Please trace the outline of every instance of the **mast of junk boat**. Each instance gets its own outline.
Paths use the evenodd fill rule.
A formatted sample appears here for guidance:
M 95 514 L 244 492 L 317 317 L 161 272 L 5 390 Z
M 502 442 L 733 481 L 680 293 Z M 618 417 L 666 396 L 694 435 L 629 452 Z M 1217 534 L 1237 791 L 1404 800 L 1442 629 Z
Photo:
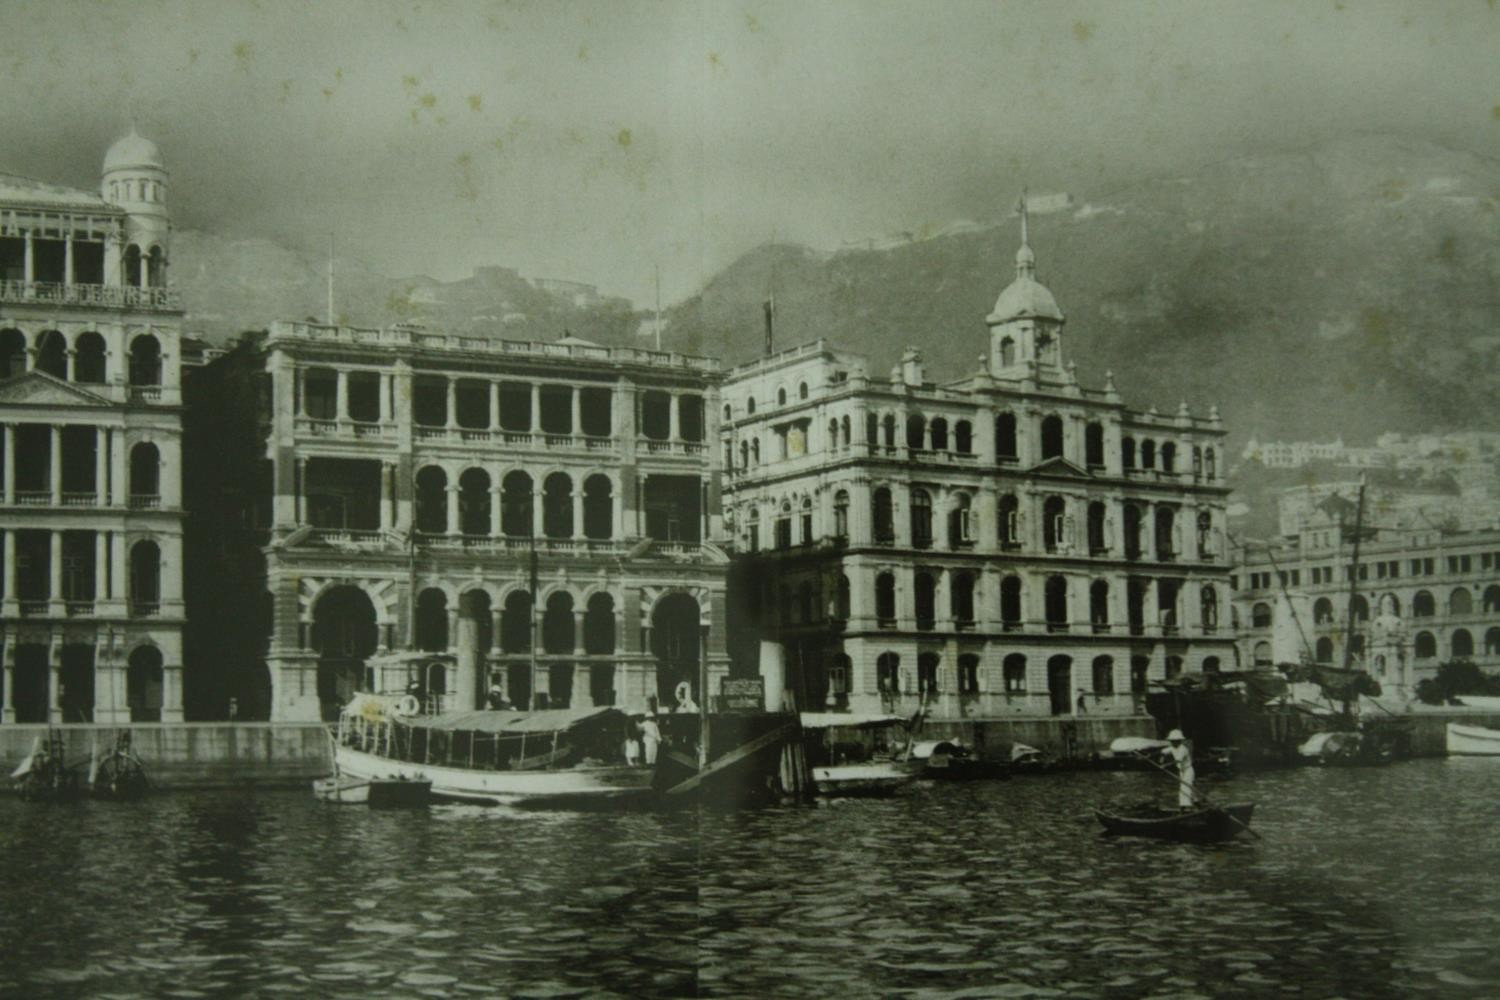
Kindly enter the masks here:
M 1343 668 L 1348 671 L 1352 666 L 1355 616 L 1355 600 L 1358 590 L 1358 576 L 1361 540 L 1363 532 L 1363 514 L 1365 502 L 1366 484 L 1365 473 L 1360 474 L 1359 485 L 1351 564 L 1349 572 L 1349 597 L 1343 661 Z

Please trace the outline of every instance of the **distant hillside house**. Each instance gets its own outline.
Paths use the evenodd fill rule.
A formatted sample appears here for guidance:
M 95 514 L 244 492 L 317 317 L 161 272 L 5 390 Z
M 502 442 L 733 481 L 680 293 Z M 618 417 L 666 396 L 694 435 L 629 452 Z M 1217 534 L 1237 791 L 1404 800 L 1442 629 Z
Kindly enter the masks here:
M 1064 316 L 1050 290 L 1037 281 L 1023 211 L 1016 274 L 986 319 L 990 334 L 979 370 L 945 385 L 928 381 L 919 352 L 909 347 L 888 378 L 869 375 L 864 358 L 816 341 L 732 369 L 723 389 L 720 443 L 726 476 L 725 509 L 737 557 L 731 585 L 744 641 L 732 639 L 731 650 L 744 657 L 758 637 L 780 648 L 761 655 L 772 671 L 779 660 L 804 709 L 912 714 L 922 704 L 937 718 L 1140 714 L 1148 682 L 1189 670 L 1230 669 L 1236 664 L 1228 615 L 1229 563 L 1225 532 L 1224 431 L 1217 413 L 1195 418 L 1184 405 L 1169 416 L 1126 408 L 1110 379 L 1099 390 L 1082 387 L 1062 351 Z

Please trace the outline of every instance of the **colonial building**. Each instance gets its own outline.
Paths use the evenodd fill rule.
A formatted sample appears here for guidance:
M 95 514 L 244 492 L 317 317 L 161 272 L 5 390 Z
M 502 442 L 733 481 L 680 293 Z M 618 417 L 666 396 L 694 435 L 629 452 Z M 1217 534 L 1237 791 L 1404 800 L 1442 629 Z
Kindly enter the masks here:
M 3 427 L 3 597 L 0 601 L 4 722 L 168 721 L 181 720 L 183 514 L 181 504 L 180 320 L 178 297 L 167 285 L 170 226 L 167 204 L 168 175 L 157 146 L 133 132 L 107 150 L 100 192 L 76 190 L 0 173 L 0 423 Z
M 1240 552 L 1233 581 L 1239 639 L 1244 660 L 1263 666 L 1308 659 L 1333 666 L 1351 665 L 1368 671 L 1384 686 L 1410 689 L 1448 660 L 1470 660 L 1488 672 L 1500 671 L 1500 530 L 1391 529 L 1387 520 L 1372 511 L 1361 545 L 1357 572 L 1352 559 L 1353 512 L 1326 505 L 1303 523 L 1302 530 L 1271 545 L 1250 545 Z M 1348 530 L 1340 530 L 1340 512 Z
M 1224 434 L 1219 417 L 1127 409 L 1109 377 L 1099 390 L 1081 386 L 1063 352 L 1064 314 L 1036 276 L 1024 218 L 1015 276 L 986 320 L 990 333 L 980 369 L 943 385 L 927 379 L 918 351 L 909 348 L 887 379 L 870 375 L 863 360 L 819 341 L 734 368 L 724 385 L 722 439 L 727 514 L 748 589 L 747 616 L 783 650 L 789 686 L 811 707 L 913 712 L 921 701 L 943 717 L 1133 713 L 1150 678 L 1233 666 L 1233 634 L 1226 626 L 1229 565 L 1225 539 Z
M 698 666 L 705 663 L 714 687 L 727 670 L 724 609 L 727 556 L 714 542 L 720 536 L 719 471 L 709 442 L 717 433 L 718 367 L 709 359 L 592 344 L 575 338 L 539 343 L 444 334 L 413 325 L 374 330 L 278 322 L 194 374 L 194 453 L 206 456 L 193 485 L 193 510 L 213 537 L 232 539 L 230 552 L 207 540 L 194 579 L 193 645 L 206 653 L 239 615 L 264 637 L 248 644 L 270 682 L 264 706 L 245 713 L 288 719 L 326 718 L 358 687 L 398 688 L 416 679 L 430 705 L 473 708 L 495 684 L 512 704 L 555 707 L 612 704 L 635 710 L 701 697 Z M 229 687 L 225 694 L 252 705 L 260 699 L 252 690 Z

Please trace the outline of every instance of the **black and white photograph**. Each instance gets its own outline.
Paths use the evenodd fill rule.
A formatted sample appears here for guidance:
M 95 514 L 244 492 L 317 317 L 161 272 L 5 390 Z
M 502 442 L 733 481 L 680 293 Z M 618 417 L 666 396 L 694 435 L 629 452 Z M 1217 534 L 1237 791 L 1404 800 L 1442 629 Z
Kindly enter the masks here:
M 1482 998 L 1500 996 L 1500 12 L 1495 0 L 824 0 L 0 0 L 0 995 L 22 998 L 370 997 L 1079 998 Z

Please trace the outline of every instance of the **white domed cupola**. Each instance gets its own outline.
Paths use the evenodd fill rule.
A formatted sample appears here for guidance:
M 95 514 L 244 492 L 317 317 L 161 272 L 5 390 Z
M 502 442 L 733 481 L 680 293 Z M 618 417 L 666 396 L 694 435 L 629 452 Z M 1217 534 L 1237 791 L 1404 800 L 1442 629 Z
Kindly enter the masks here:
M 1035 370 L 1045 370 L 1055 374 L 1062 373 L 1061 331 L 1065 318 L 1049 289 L 1035 279 L 1035 253 L 1029 245 L 1027 206 L 1024 195 L 1018 207 L 1021 220 L 1021 245 L 1016 254 L 1016 277 L 1001 293 L 986 321 L 991 331 L 991 372 L 1002 377 L 1013 377 Z
M 101 194 L 105 201 L 124 209 L 127 213 L 116 265 L 113 269 L 107 253 L 107 271 L 112 279 L 118 273 L 120 283 L 135 287 L 164 287 L 169 246 L 170 222 L 167 204 L 168 174 L 159 147 L 152 141 L 142 136 L 132 127 L 130 132 L 111 146 L 105 155 L 101 180 Z

